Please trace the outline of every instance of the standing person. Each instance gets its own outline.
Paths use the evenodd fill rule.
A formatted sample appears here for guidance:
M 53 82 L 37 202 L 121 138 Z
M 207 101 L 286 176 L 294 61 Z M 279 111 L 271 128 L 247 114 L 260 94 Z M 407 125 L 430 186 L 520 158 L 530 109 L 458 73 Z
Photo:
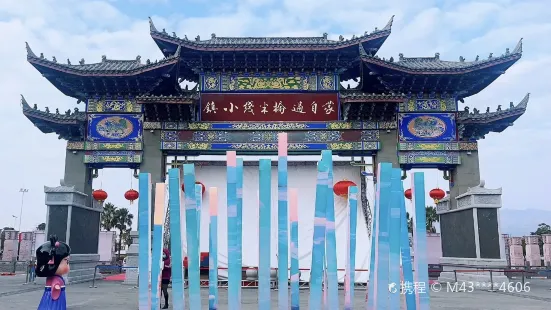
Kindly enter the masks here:
M 36 275 L 35 271 L 36 263 L 34 259 L 35 258 L 31 258 L 31 259 L 29 267 L 29 283 L 35 283 L 35 279 Z
M 163 248 L 163 268 L 161 276 L 161 290 L 165 300 L 164 308 L 163 306 L 162 309 L 168 309 L 168 304 L 169 297 L 168 290 L 168 286 L 170 282 L 171 276 L 171 263 L 170 254 L 169 250 L 165 248 L 164 250 Z
M 70 248 L 66 243 L 58 241 L 56 235 L 50 236 L 49 241 L 41 245 L 36 251 L 36 258 L 37 262 L 36 269 L 36 276 L 41 277 L 46 277 L 46 284 L 44 292 L 37 310 L 66 310 L 66 303 L 65 282 L 62 276 L 70 272 L 69 264 Z

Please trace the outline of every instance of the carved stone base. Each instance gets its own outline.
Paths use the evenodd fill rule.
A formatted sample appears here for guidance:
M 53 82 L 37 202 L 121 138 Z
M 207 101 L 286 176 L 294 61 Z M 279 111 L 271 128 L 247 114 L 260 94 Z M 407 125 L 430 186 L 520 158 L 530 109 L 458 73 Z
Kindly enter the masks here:
M 71 270 L 66 278 L 67 283 L 71 284 L 92 281 L 96 265 L 99 263 L 100 255 L 98 254 L 72 254 L 70 258 L 71 262 Z

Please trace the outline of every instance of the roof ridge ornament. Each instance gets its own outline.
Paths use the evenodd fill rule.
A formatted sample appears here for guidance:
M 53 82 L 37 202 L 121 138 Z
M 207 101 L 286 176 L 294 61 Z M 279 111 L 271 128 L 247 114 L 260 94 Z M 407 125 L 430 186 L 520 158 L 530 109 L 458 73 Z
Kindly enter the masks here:
M 523 38 L 521 38 L 517 44 L 512 52 L 512 54 L 522 54 L 523 51 L 522 46 L 523 48 Z
M 515 108 L 520 109 L 526 109 L 529 101 L 530 93 L 527 93 L 525 96 L 519 103 Z
M 21 101 L 20 101 L 22 106 L 24 109 L 29 108 L 30 108 L 30 106 L 22 94 L 20 95 L 21 97 Z
M 393 22 L 395 15 L 392 15 L 392 16 L 385 26 L 382 30 L 383 31 L 391 30 L 393 23 Z
M 153 22 L 151 17 L 148 17 L 149 20 L 150 32 L 158 32 L 158 31 L 155 26 Z
M 28 43 L 29 42 L 25 42 L 27 53 L 27 57 L 30 57 L 37 58 L 36 54 L 33 52 Z

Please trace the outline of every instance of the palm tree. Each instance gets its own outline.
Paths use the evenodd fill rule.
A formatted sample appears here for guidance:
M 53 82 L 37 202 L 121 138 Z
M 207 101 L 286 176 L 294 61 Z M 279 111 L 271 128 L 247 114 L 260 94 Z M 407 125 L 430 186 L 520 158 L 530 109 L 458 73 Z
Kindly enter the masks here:
M 113 223 L 114 228 L 119 230 L 118 253 L 118 257 L 120 260 L 120 254 L 122 243 L 125 238 L 124 234 L 128 234 L 132 226 L 133 216 L 127 208 L 120 208 L 115 210 Z
M 426 231 L 430 233 L 436 233 L 436 230 L 434 226 L 434 223 L 440 221 L 436 212 L 436 208 L 432 206 L 427 206 L 426 209 Z M 406 212 L 406 215 L 408 230 L 409 233 L 413 233 L 413 218 L 411 218 L 409 212 Z
M 104 206 L 103 211 L 101 215 L 101 227 L 107 231 L 110 231 L 115 225 L 114 226 L 115 213 L 117 209 L 112 203 L 106 203 Z

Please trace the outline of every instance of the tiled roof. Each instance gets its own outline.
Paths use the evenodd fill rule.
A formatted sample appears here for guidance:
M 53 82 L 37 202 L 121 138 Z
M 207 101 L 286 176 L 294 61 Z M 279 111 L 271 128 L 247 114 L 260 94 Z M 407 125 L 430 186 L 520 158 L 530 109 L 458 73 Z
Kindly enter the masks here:
M 393 20 L 393 16 L 384 28 L 380 30 L 376 28 L 370 33 L 366 32 L 362 35 L 358 37 L 354 36 L 349 40 L 340 36 L 339 40 L 329 40 L 326 32 L 320 37 L 218 37 L 213 33 L 210 39 L 202 40 L 198 36 L 193 40 L 189 40 L 186 36 L 180 38 L 173 32 L 171 36 L 164 30 L 158 31 L 150 17 L 149 19 L 150 27 L 150 32 L 153 38 L 190 48 L 201 49 L 216 49 L 214 50 L 251 48 L 258 49 L 276 49 L 291 50 L 295 49 L 320 50 L 327 50 L 338 49 L 359 44 L 365 42 L 390 35 Z
M 388 60 L 375 56 L 368 55 L 360 45 L 360 54 L 363 61 L 368 64 L 377 65 L 391 69 L 412 73 L 430 74 L 449 73 L 463 73 L 482 69 L 504 63 L 519 60 L 522 54 L 522 38 L 511 53 L 508 48 L 502 56 L 495 57 L 491 54 L 487 59 L 479 59 L 478 55 L 474 61 L 467 61 L 462 57 L 457 61 L 445 61 L 440 59 L 440 54 L 436 53 L 434 57 L 405 57 L 400 53 L 399 58 L 395 63 L 393 56 Z
M 27 55 L 27 60 L 32 64 L 42 66 L 61 71 L 77 75 L 97 75 L 106 76 L 113 75 L 120 76 L 121 74 L 126 75 L 135 75 L 168 65 L 176 64 L 178 62 L 180 54 L 180 49 L 178 49 L 174 55 L 165 58 L 159 61 L 152 62 L 148 59 L 145 64 L 141 62 L 141 57 L 137 56 L 135 60 L 109 60 L 106 56 L 102 56 L 102 61 L 98 63 L 86 64 L 85 63 L 84 59 L 80 59 L 79 64 L 72 64 L 68 58 L 67 64 L 58 63 L 55 57 L 51 60 L 45 59 L 42 53 L 38 56 L 32 51 L 28 43 L 26 43 Z
M 340 95 L 341 102 L 403 102 L 406 98 L 406 94 L 394 94 L 396 93 L 387 94 L 367 93 L 359 91 L 355 91 L 341 90 Z
M 36 120 L 42 120 L 48 123 L 63 124 L 78 124 L 86 121 L 86 112 L 80 112 L 76 107 L 74 111 L 68 111 L 64 113 L 59 113 L 56 108 L 56 113 L 50 113 L 48 108 L 44 111 L 38 110 L 37 106 L 32 107 L 28 104 L 22 94 L 21 97 L 21 102 L 23 113 L 30 120 L 31 120 L 34 124 Z
M 136 102 L 139 103 L 191 103 L 195 100 L 199 99 L 199 92 L 189 92 L 179 95 L 175 96 L 171 95 L 167 96 L 162 95 L 158 96 L 153 95 L 145 96 L 140 96 L 136 97 Z
M 509 108 L 505 109 L 501 109 L 501 104 L 496 111 L 490 113 L 489 109 L 485 112 L 481 112 L 475 109 L 471 111 L 466 107 L 465 111 L 459 112 L 458 115 L 458 123 L 474 123 L 489 123 L 497 121 L 504 119 L 510 119 L 512 118 L 517 119 L 525 113 L 529 99 L 530 94 L 529 93 L 515 106 L 511 101 Z

